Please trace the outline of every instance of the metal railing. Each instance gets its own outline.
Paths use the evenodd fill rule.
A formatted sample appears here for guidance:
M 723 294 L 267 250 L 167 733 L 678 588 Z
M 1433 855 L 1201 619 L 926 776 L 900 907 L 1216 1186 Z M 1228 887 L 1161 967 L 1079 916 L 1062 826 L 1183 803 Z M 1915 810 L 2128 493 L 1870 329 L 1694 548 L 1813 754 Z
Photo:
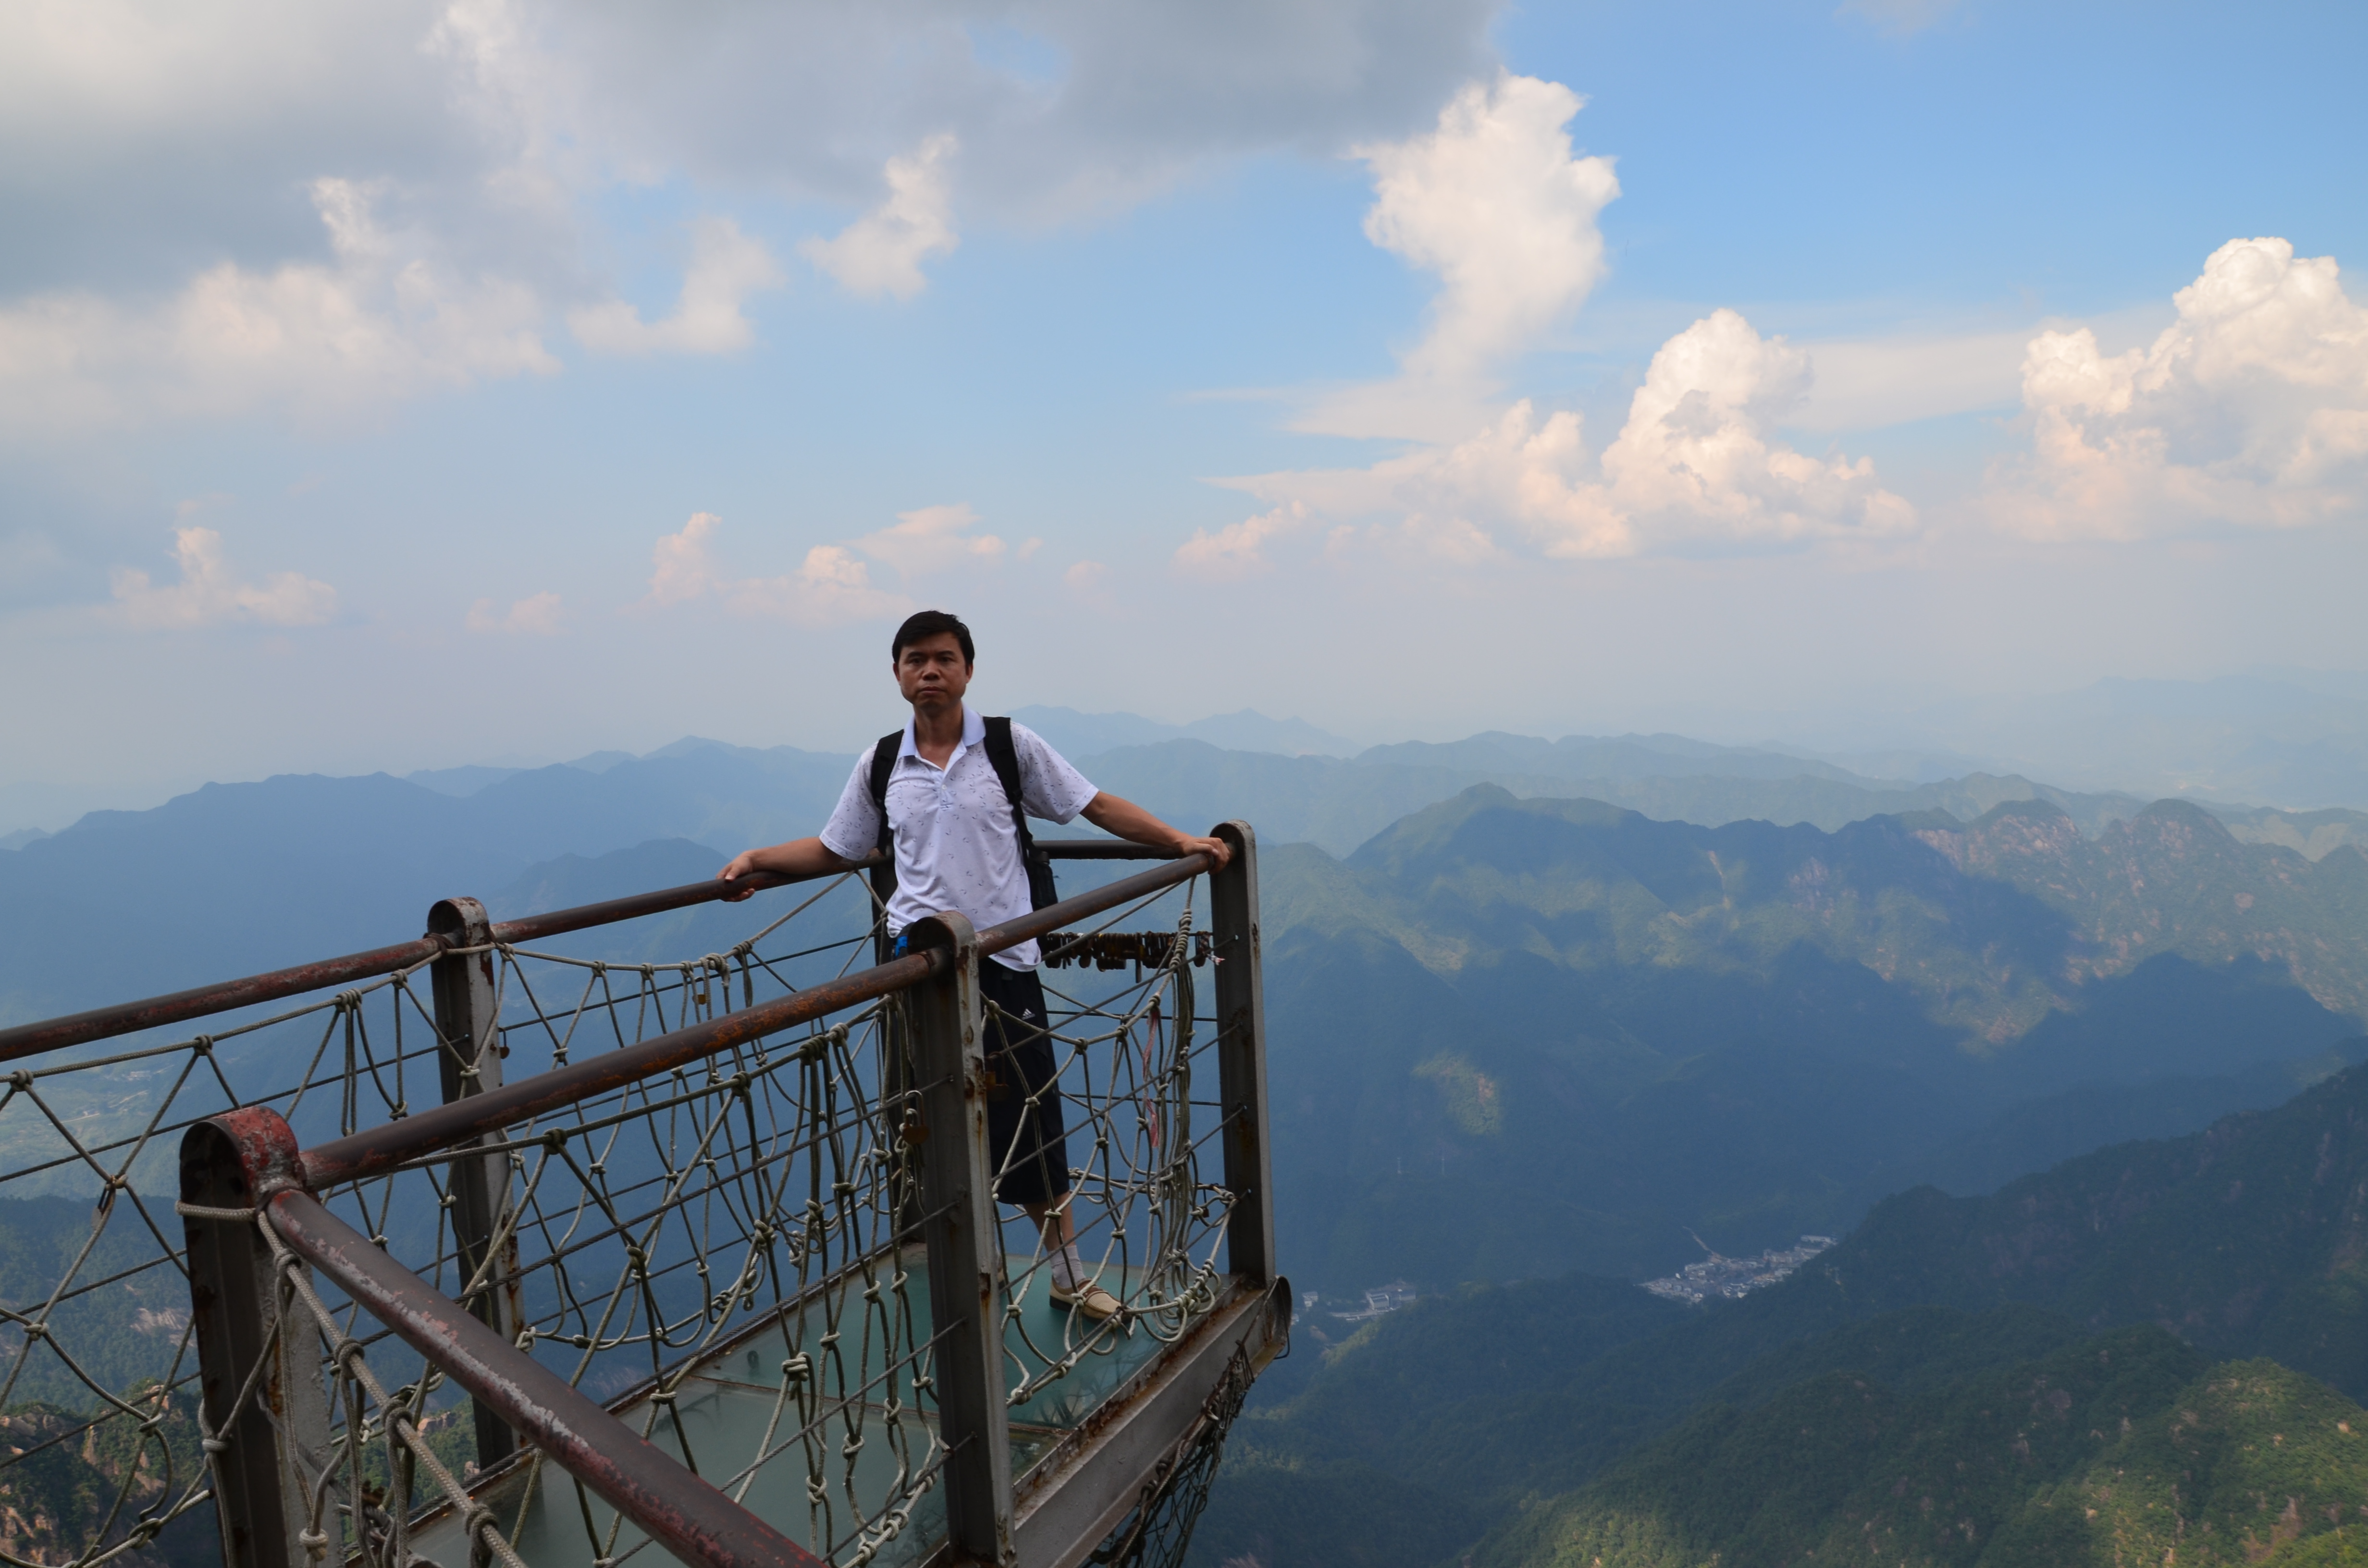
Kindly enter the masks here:
M 708 883 L 505 923 L 465 898 L 437 904 L 421 941 L 0 1032 L 0 1199 L 25 1243 L 0 1255 L 0 1560 L 17 1565 L 204 1560 L 210 1536 L 234 1564 L 612 1564 L 656 1547 L 691 1562 L 911 1562 L 933 1553 L 1064 1568 L 1097 1551 L 1141 1555 L 1190 1464 L 1178 1444 L 1209 1437 L 1288 1329 L 1288 1293 L 1275 1274 L 1266 1164 L 1254 836 L 1234 823 L 1235 861 L 1212 877 L 1204 856 L 1171 860 L 986 932 L 948 915 L 907 931 L 907 954 L 882 961 L 876 903 L 854 875 L 813 880 L 791 908 L 723 949 L 661 964 L 556 941 L 791 880 Z M 1016 1153 L 989 1145 L 988 1102 L 996 1095 L 978 964 L 1042 937 L 1082 1255 L 1125 1310 L 1106 1323 L 1058 1308 L 1033 1226 L 1008 1224 L 993 1196 Z M 90 1054 L 97 1042 L 202 1017 L 212 1033 Z M 1154 852 L 1099 843 L 1045 846 L 1057 857 L 1156 858 Z M 1150 933 L 1110 929 L 1153 908 L 1174 925 Z

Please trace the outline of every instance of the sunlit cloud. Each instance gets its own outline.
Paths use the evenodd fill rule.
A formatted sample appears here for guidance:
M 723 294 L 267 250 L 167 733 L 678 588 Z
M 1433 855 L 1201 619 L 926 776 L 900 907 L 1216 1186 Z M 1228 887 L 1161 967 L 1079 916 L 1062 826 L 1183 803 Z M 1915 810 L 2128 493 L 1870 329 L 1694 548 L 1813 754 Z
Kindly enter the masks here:
M 1313 525 L 1314 517 L 1304 501 L 1286 500 L 1269 511 L 1224 527 L 1215 531 L 1199 530 L 1175 552 L 1175 564 L 1189 575 L 1213 582 L 1236 580 L 1272 570 L 1274 563 L 1268 551 L 1277 540 L 1307 531 Z
M 425 391 L 560 369 L 538 335 L 542 305 L 527 285 L 492 278 L 465 278 L 382 229 L 373 216 L 374 190 L 352 181 L 324 177 L 310 192 L 336 258 L 333 264 L 294 263 L 260 273 L 226 262 L 206 270 L 161 304 L 127 307 L 89 292 L 52 292 L 0 308 L 0 426 L 22 435 L 134 423 L 165 415 L 232 415 L 275 405 L 306 415 L 414 396 Z
M 1463 440 L 1422 448 L 1361 469 L 1272 472 L 1222 482 L 1279 506 L 1274 510 L 1187 541 L 1176 553 L 1177 565 L 1196 576 L 1239 576 L 1268 568 L 1271 543 L 1324 519 L 1377 518 L 1440 561 L 1472 565 L 1497 558 L 1500 532 L 1549 557 L 1598 558 L 1793 547 L 1822 540 L 1899 535 L 1916 527 L 1915 508 L 1878 483 L 1871 460 L 1805 456 L 1771 434 L 1809 386 L 1807 358 L 1780 337 L 1763 338 L 1736 312 L 1720 310 L 1669 339 L 1655 356 L 1618 436 L 1598 455 L 1588 450 L 1581 416 L 1568 410 L 1543 415 L 1525 399 Z
M 2368 495 L 2368 311 L 2347 298 L 2334 257 L 2298 259 L 2283 238 L 2232 239 L 2209 256 L 2200 278 L 2173 296 L 2179 318 L 2145 348 L 2106 357 L 2090 328 L 2043 333 L 2030 341 L 2022 365 L 2022 395 L 2032 430 L 2031 452 L 1996 471 L 1987 506 L 2004 527 L 2036 537 L 2131 540 L 2217 525 L 2285 528 L 2359 514 Z
M 952 222 L 950 165 L 959 144 L 954 135 L 942 133 L 928 137 L 912 154 L 888 159 L 883 174 L 889 192 L 881 203 L 830 240 L 810 239 L 799 245 L 802 254 L 851 293 L 870 297 L 884 294 L 909 300 L 928 285 L 920 263 L 930 256 L 951 253 L 959 244 Z
M 222 536 L 210 528 L 188 526 L 175 529 L 179 582 L 159 585 L 143 571 L 121 567 L 112 574 L 113 602 L 105 612 L 116 623 L 143 630 L 191 630 L 240 620 L 283 628 L 326 623 L 336 612 L 337 596 L 334 586 L 292 571 L 274 573 L 255 583 L 235 578 L 222 558 Z
M 465 619 L 466 628 L 474 634 L 521 634 L 554 636 L 561 631 L 561 596 L 555 592 L 545 591 L 513 601 L 506 611 L 497 608 L 494 598 L 481 598 L 473 602 Z
M 853 540 L 855 548 L 908 575 L 939 572 L 961 565 L 975 565 L 998 562 L 1007 551 L 1004 540 L 990 534 L 974 534 L 970 531 L 981 519 L 968 504 L 961 503 L 923 507 L 899 514 L 896 525 Z
M 672 608 L 711 598 L 734 615 L 779 618 L 816 627 L 900 617 L 911 611 L 910 600 L 872 585 L 867 563 L 842 545 L 814 546 L 795 571 L 772 577 L 740 576 L 719 566 L 712 542 L 722 523 L 716 514 L 694 513 L 680 531 L 662 536 L 655 545 L 645 608 Z
M 816 627 L 899 618 L 911 612 L 913 603 L 903 596 L 879 589 L 871 583 L 867 564 L 841 546 L 827 545 L 812 548 L 797 571 L 776 577 L 746 579 L 729 585 L 723 595 L 724 603 L 734 613 L 773 616 Z
M 729 354 L 746 348 L 754 340 L 754 325 L 742 312 L 750 294 L 780 286 L 784 278 L 769 250 L 759 241 L 744 234 L 731 219 L 710 217 L 693 224 L 693 250 L 675 310 L 663 319 L 644 323 L 634 306 L 618 299 L 569 313 L 569 326 L 580 343 L 595 352 L 618 355 L 662 353 Z
M 1502 74 L 1493 81 L 1470 83 L 1441 110 L 1435 129 L 1411 138 L 1357 149 L 1373 173 L 1375 199 L 1363 226 L 1371 242 L 1440 278 L 1427 332 L 1391 381 L 1334 393 L 1294 420 L 1295 427 L 1317 433 L 1437 439 L 1470 429 L 1503 365 L 1577 309 L 1605 273 L 1600 213 L 1620 192 L 1610 157 L 1577 155 L 1566 129 L 1585 100 L 1562 84 Z

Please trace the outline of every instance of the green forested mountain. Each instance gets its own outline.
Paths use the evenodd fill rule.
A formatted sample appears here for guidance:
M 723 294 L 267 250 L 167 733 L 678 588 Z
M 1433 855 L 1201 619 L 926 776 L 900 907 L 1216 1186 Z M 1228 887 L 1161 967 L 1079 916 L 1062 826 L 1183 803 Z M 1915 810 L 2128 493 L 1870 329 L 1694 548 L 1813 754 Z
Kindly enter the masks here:
M 1884 1562 L 2015 1564 L 2137 1562 L 2260 1561 L 2273 1550 L 2343 1555 L 2368 1524 L 2368 1451 L 2355 1445 L 2368 1359 L 2368 1069 L 2351 1069 L 2271 1111 L 2245 1113 L 2186 1138 L 2107 1148 L 1978 1199 L 1913 1191 L 1883 1203 L 1856 1233 L 1780 1285 L 1711 1309 L 1680 1310 L 1588 1277 L 1460 1290 L 1378 1320 L 1327 1350 L 1285 1400 L 1246 1416 L 1194 1551 L 1200 1563 L 1254 1556 L 1266 1564 L 1532 1563 L 1682 1564 L 1828 1561 L 1880 1544 Z
M 2290 1564 L 2357 1549 L 2368 1533 L 2368 1416 L 2351 1401 L 2270 1360 L 2204 1365 L 2204 1357 L 2161 1330 L 2146 1325 L 2073 1345 L 2046 1358 L 1983 1373 L 1928 1392 L 1906 1393 L 1845 1370 L 1794 1384 L 1754 1410 L 1713 1405 L 1582 1489 L 1517 1515 L 1467 1557 L 1478 1568 L 1691 1568 L 1709 1562 L 1737 1568 L 1833 1561 L 2048 1568 L 2132 1563 Z
M 2288 849 L 2239 844 L 2205 813 L 2167 801 L 2088 839 L 2047 804 L 2009 804 L 1969 824 L 1940 814 L 1871 819 L 1834 833 L 1745 822 L 1716 828 L 1652 820 L 1598 802 L 1520 799 L 1486 786 L 1400 821 L 1344 863 L 1304 846 L 1274 851 L 1265 864 L 1280 1216 L 1295 1274 L 1330 1290 L 1405 1276 L 1433 1284 L 1581 1269 L 1640 1278 L 1701 1256 L 1689 1232 L 1730 1255 L 1850 1226 L 1874 1197 L 1928 1177 L 1963 1141 L 1985 1139 L 1994 1178 L 2113 1137 L 2133 1101 L 2137 1131 L 2183 1131 L 2235 1106 L 2269 1104 L 2343 1062 L 2368 1002 L 2368 859 L 2345 847 L 2315 863 Z

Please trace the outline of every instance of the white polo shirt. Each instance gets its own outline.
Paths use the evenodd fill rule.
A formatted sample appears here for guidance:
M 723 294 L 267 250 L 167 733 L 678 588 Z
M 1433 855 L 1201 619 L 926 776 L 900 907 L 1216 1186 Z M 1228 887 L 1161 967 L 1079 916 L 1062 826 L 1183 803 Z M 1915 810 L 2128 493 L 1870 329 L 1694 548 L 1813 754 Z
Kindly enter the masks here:
M 1008 799 L 985 749 L 985 721 L 964 705 L 962 740 L 942 770 L 919 756 L 909 720 L 885 792 L 898 882 L 886 912 L 892 932 L 944 909 L 958 911 L 980 929 L 1030 913 L 1031 897 Z M 1099 791 L 1036 733 L 1015 722 L 1010 728 L 1019 769 L 1022 803 L 1029 815 L 1066 824 Z M 870 772 L 876 742 L 859 757 L 834 812 L 819 836 L 824 846 L 843 858 L 857 859 L 873 850 L 880 819 L 870 795 Z M 991 956 L 1013 970 L 1033 969 L 1040 960 L 1039 945 L 1031 940 Z

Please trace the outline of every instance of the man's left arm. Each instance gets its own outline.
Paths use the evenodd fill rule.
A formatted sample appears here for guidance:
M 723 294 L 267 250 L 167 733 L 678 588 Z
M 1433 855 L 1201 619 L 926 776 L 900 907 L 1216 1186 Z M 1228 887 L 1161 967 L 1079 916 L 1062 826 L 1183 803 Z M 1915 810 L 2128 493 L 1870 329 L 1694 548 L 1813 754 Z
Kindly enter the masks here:
M 1090 824 L 1115 836 L 1136 843 L 1175 850 L 1181 856 L 1203 851 L 1212 855 L 1216 868 L 1222 869 L 1230 861 L 1232 847 L 1221 838 L 1186 835 L 1133 802 L 1101 790 L 1078 812 Z
M 1231 847 L 1218 838 L 1186 835 L 1129 801 L 1098 790 L 1036 733 L 1015 722 L 1011 732 L 1022 778 L 1023 808 L 1031 814 L 1064 824 L 1080 815 L 1098 828 L 1128 841 L 1176 851 L 1179 856 L 1207 851 L 1219 869 L 1230 862 Z

